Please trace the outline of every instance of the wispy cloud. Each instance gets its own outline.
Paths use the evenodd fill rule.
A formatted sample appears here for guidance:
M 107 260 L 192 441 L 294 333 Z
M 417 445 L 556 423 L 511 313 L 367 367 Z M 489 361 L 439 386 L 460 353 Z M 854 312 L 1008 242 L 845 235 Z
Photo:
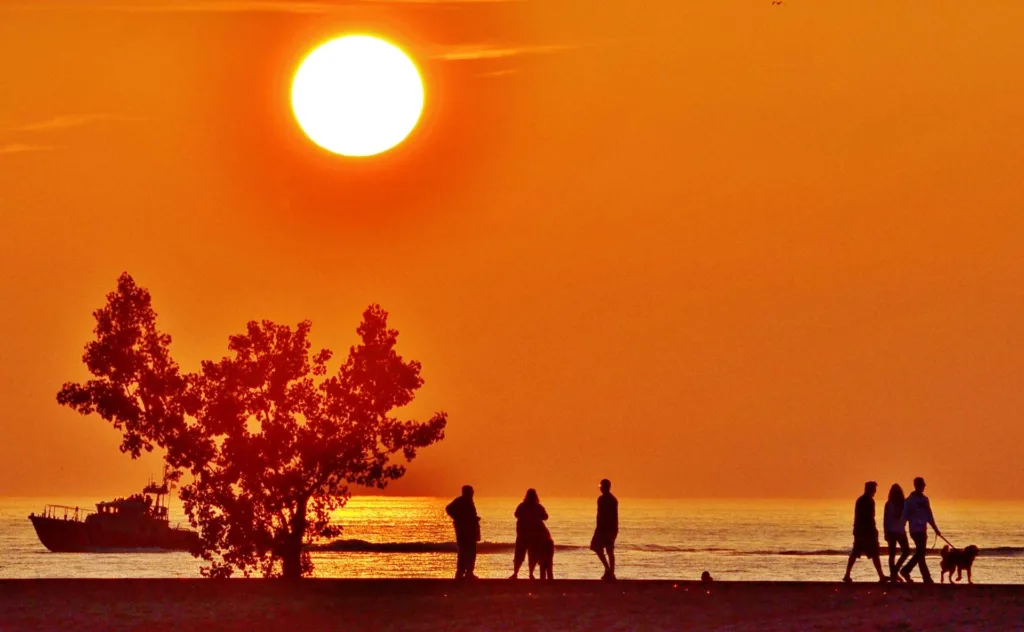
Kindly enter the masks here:
M 140 13 L 273 13 L 319 14 L 335 12 L 352 2 L 337 2 L 333 3 L 319 2 L 260 0 L 215 0 L 206 1 L 198 0 L 191 2 L 153 3 L 137 2 L 113 3 L 96 6 L 94 10 L 113 12 Z
M 57 146 L 40 143 L 30 139 L 35 139 L 40 137 L 47 138 L 72 130 L 82 128 L 101 121 L 114 120 L 134 120 L 109 114 L 68 114 L 17 124 L 0 124 L 0 155 L 25 154 L 35 152 L 58 150 Z
M 354 7 L 372 5 L 434 5 L 501 4 L 521 4 L 532 0 L 311 0 L 117 0 L 113 0 L 92 4 L 80 0 L 76 2 L 51 2 L 36 0 L 30 2 L 0 3 L 0 13 L 11 12 L 68 11 L 142 13 L 267 13 L 326 14 L 343 11 Z
M 477 76 L 481 78 L 496 78 L 503 77 L 519 73 L 521 71 L 517 68 L 507 68 L 499 70 L 491 71 L 481 73 Z
M 520 4 L 531 0 L 317 0 L 126 0 L 113 0 L 92 4 L 81 2 L 43 2 L 37 1 L 13 3 L 0 6 L 0 12 L 63 10 L 139 13 L 243 13 L 247 12 L 313 14 L 323 14 L 341 11 L 362 5 L 400 5 L 405 4 L 428 5 L 503 4 Z
M 61 115 L 46 119 L 8 128 L 3 131 L 10 132 L 47 132 L 58 131 L 80 127 L 104 120 L 110 120 L 115 117 L 107 114 L 74 114 L 72 115 Z
M 572 50 L 579 47 L 572 45 L 552 44 L 550 45 L 534 45 L 520 46 L 498 45 L 468 45 L 452 46 L 436 53 L 433 58 L 445 61 L 491 60 L 528 55 L 550 54 Z
M 10 143 L 6 144 L 0 144 L 0 155 L 20 154 L 24 153 L 46 151 L 52 150 L 53 147 L 48 146 L 20 143 Z

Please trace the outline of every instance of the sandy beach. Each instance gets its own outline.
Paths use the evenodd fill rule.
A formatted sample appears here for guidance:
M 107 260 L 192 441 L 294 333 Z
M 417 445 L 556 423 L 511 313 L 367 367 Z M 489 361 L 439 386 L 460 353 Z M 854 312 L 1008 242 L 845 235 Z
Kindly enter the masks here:
M 590 581 L 541 582 L 493 580 L 457 584 L 447 580 L 304 580 L 296 584 L 257 580 L 12 580 L 0 582 L 0 630 L 93 630 L 157 628 L 178 632 L 194 630 L 636 630 L 700 629 L 705 630 L 1004 630 L 1024 628 L 1024 586 L 900 586 L 889 588 L 868 584 L 717 582 L 709 586 L 691 582 L 653 581 L 622 581 L 612 584 Z

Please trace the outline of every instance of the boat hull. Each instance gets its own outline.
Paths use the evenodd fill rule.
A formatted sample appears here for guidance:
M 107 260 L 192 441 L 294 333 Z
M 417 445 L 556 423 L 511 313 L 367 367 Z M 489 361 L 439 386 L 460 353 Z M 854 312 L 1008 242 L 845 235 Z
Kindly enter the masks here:
M 182 529 L 174 529 L 162 524 L 136 525 L 133 529 L 118 528 L 118 525 L 106 525 L 98 522 L 82 521 L 32 515 L 30 519 L 41 542 L 51 552 L 87 552 L 147 550 L 191 551 L 198 542 L 198 537 L 195 532 Z

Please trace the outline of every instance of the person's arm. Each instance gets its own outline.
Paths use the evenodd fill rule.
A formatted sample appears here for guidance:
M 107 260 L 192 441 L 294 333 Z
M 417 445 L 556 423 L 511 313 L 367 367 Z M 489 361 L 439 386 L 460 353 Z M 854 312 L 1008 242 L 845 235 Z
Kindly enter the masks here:
M 514 513 L 514 517 L 518 518 L 520 517 L 523 506 L 523 504 L 519 504 L 521 505 L 518 505 Z
M 540 505 L 540 510 L 541 520 L 544 521 L 548 520 L 549 516 L 545 509 L 541 506 Z
M 454 513 L 453 512 L 453 507 L 456 503 L 456 501 L 452 501 L 446 506 L 445 510 L 448 516 L 454 519 L 455 517 Z
M 910 499 L 907 499 L 904 504 L 904 506 L 900 516 L 900 526 L 901 530 L 906 531 L 906 525 L 909 520 Z
M 926 511 L 927 509 L 928 522 L 936 533 L 936 535 L 941 536 L 941 532 L 937 526 L 935 522 L 933 514 L 930 505 L 930 501 L 926 500 L 925 503 Z

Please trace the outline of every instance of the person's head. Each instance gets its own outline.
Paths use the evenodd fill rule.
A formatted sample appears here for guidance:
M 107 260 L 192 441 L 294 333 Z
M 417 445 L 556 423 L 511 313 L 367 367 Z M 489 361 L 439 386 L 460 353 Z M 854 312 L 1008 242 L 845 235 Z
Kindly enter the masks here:
M 897 504 L 901 503 L 905 500 L 905 496 L 903 491 L 901 487 L 898 483 L 894 483 L 891 487 L 889 492 L 888 499 L 889 501 Z
M 926 486 L 925 480 L 921 477 L 916 477 L 914 480 L 914 490 L 918 492 L 922 494 Z
M 874 496 L 877 490 L 877 482 L 873 481 L 869 481 L 864 483 L 864 489 L 865 495 L 872 497 Z
M 526 492 L 524 499 L 524 502 L 531 504 L 535 504 L 539 503 L 539 498 L 537 493 L 535 489 L 529 488 Z
M 611 483 L 609 479 L 602 479 L 600 483 L 600 489 L 602 493 L 609 493 L 611 488 Z
M 462 488 L 462 496 L 466 498 L 472 498 L 474 494 L 474 488 L 469 485 L 464 485 Z

